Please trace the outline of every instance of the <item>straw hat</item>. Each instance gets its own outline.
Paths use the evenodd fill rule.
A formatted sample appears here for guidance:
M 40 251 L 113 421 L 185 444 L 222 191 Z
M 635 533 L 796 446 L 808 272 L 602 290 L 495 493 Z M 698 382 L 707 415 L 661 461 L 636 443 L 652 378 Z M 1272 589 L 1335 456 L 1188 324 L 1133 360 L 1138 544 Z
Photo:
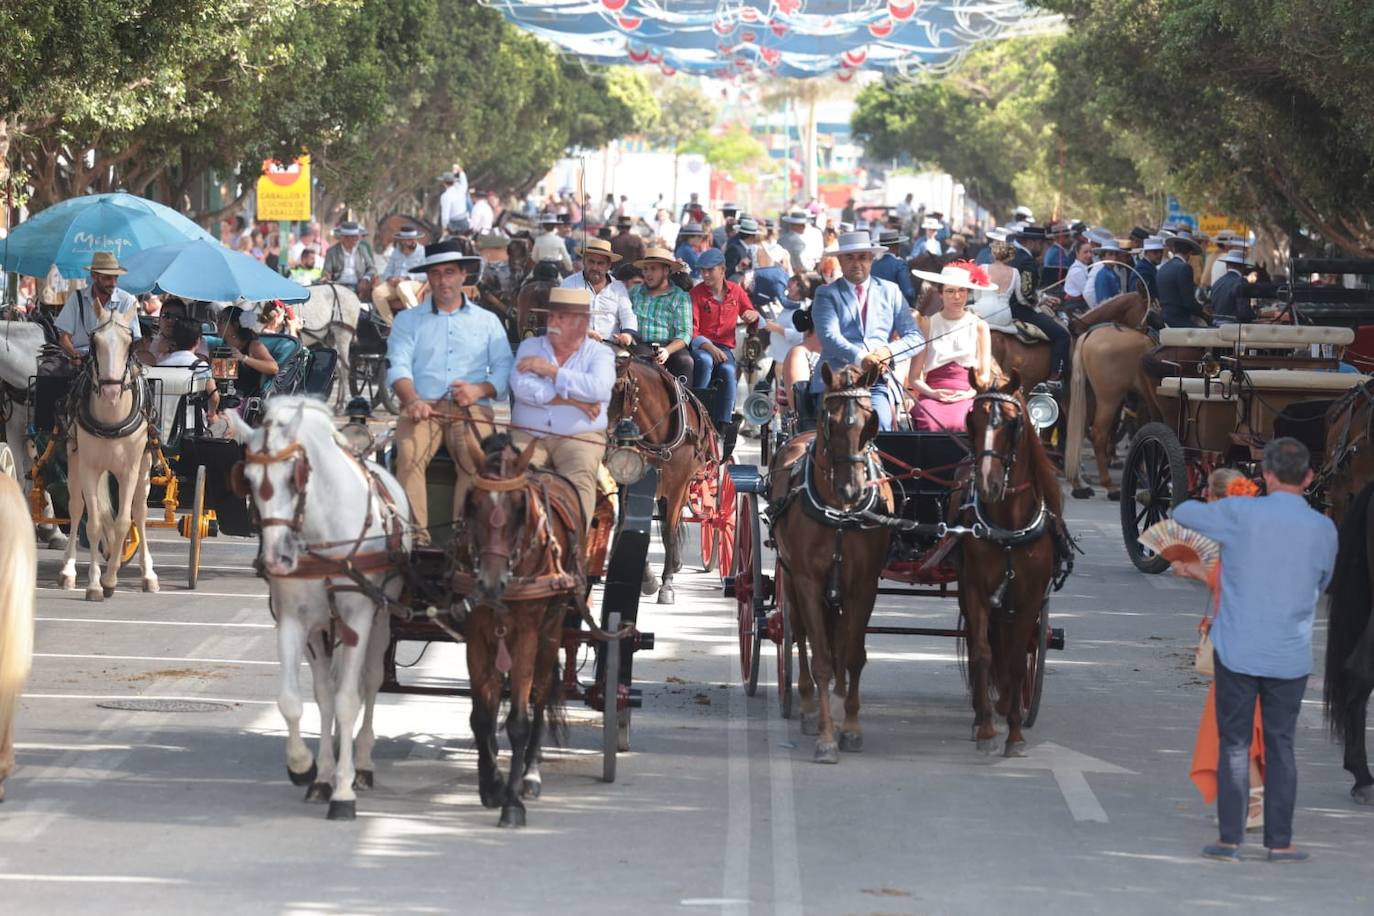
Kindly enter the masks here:
M 583 259 L 588 255 L 599 255 L 608 258 L 612 264 L 619 263 L 623 258 L 614 252 L 609 241 L 601 238 L 589 238 L 583 246 Z
M 118 276 L 127 273 L 126 269 L 120 266 L 116 257 L 112 252 L 100 251 L 93 254 L 91 263 L 86 267 L 89 272 Z
M 672 268 L 679 267 L 679 262 L 672 251 L 661 247 L 648 247 L 644 257 L 634 262 L 635 266 L 641 268 L 650 263 L 660 263 L 665 264 Z
M 996 290 L 996 284 L 990 281 L 980 268 L 970 265 L 966 267 L 955 264 L 946 264 L 939 273 L 921 270 L 913 270 L 912 274 L 919 278 L 939 285 L 978 291 Z
M 534 310 L 539 312 L 585 315 L 592 315 L 590 291 L 585 288 L 567 287 L 560 287 L 549 288 L 546 308 Z

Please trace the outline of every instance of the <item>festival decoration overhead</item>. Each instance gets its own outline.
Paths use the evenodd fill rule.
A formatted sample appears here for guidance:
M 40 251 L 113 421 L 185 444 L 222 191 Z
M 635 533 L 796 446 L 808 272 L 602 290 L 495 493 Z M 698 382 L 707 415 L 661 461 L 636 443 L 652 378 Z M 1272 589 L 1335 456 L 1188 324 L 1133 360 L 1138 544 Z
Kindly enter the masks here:
M 599 64 L 635 64 L 660 67 L 661 71 L 750 80 L 765 76 L 801 78 L 833 74 L 846 81 L 863 69 L 906 78 L 951 69 L 978 42 L 1061 29 L 1062 19 L 1030 10 L 1022 0 L 479 0 L 500 12 L 508 21 L 578 57 Z

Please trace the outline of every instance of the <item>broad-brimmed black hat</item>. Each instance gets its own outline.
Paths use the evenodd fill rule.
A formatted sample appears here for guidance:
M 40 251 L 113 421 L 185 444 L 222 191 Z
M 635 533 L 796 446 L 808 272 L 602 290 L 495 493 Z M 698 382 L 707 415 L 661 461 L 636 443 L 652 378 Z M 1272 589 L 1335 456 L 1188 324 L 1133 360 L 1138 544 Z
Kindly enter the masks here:
M 468 254 L 461 241 L 456 239 L 449 239 L 425 246 L 425 258 L 411 270 L 415 272 L 425 271 L 432 267 L 447 263 L 458 262 L 469 272 L 481 269 L 482 261 L 480 257 Z

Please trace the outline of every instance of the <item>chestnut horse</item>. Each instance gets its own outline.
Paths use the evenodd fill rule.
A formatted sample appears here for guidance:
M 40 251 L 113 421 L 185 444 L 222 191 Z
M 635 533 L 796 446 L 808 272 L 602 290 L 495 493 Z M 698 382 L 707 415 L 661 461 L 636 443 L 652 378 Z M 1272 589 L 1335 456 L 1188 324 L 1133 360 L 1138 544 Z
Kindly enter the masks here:
M 563 725 L 558 655 L 567 604 L 582 602 L 587 580 L 582 535 L 586 527 L 579 498 L 572 484 L 558 474 L 528 468 L 538 439 L 517 454 L 507 434 L 490 435 L 480 446 L 469 426 L 466 438 L 478 473 L 467 496 L 463 515 L 469 520 L 457 548 L 453 587 L 455 595 L 466 595 L 470 609 L 463 628 L 473 703 L 470 721 L 479 754 L 479 794 L 484 807 L 501 807 L 500 827 L 524 827 L 527 821 L 523 800 L 539 797 L 542 788 L 539 767 L 545 728 L 557 734 Z M 510 703 L 506 729 L 512 752 L 509 780 L 498 772 L 497 723 L 504 688 L 508 683 Z
M 661 519 L 660 531 L 665 553 L 662 581 L 658 583 L 646 563 L 641 591 L 647 595 L 657 590 L 659 604 L 674 604 L 673 576 L 681 568 L 679 527 L 693 481 L 700 475 L 713 471 L 720 464 L 720 449 L 715 429 L 704 407 L 679 381 L 656 363 L 624 354 L 617 359 L 617 376 L 608 410 L 608 421 L 612 431 L 623 418 L 632 419 L 641 437 L 637 446 L 647 459 L 660 470 L 656 495 Z
M 771 531 L 776 547 L 798 646 L 802 733 L 818 736 L 813 759 L 819 763 L 839 763 L 838 750 L 861 751 L 859 683 L 866 660 L 865 635 L 890 545 L 891 530 L 864 520 L 862 512 L 893 513 L 893 494 L 876 455 L 877 416 L 871 401 L 871 389 L 879 380 L 878 369 L 851 366 L 835 373 L 825 364 L 821 371 L 825 383 L 816 431 L 797 434 L 775 453 L 769 469 Z M 833 677 L 835 694 L 844 696 L 844 719 L 837 743 L 829 693 Z
M 1023 392 L 1027 392 L 1049 378 L 1051 365 L 1051 346 L 1047 340 L 1031 344 L 1024 343 L 1016 335 L 995 330 L 991 336 L 991 354 L 1004 373 L 1016 372 L 1021 381 Z M 1076 338 L 1100 324 L 1116 324 L 1130 328 L 1143 328 L 1149 308 L 1148 301 L 1137 292 L 1127 292 L 1111 298 L 1095 308 L 1069 318 L 1069 333 Z
M 1365 740 L 1368 700 L 1374 689 L 1374 614 L 1370 613 L 1374 596 L 1374 484 L 1369 484 L 1348 504 L 1340 527 L 1339 548 L 1334 572 L 1329 588 L 1330 602 L 1325 661 L 1324 688 L 1325 716 L 1335 738 L 1344 742 L 1343 767 L 1356 778 L 1350 795 L 1360 805 L 1374 805 L 1374 777 L 1369 768 Z
M 1057 532 L 1061 531 L 1062 505 L 1055 470 L 1028 415 L 1016 373 L 982 387 L 970 371 L 970 384 L 976 391 L 967 421 L 968 440 L 973 452 L 974 468 L 968 501 L 954 512 L 960 524 L 982 528 L 980 534 L 964 537 L 958 578 L 960 613 L 965 631 L 977 746 L 982 753 L 992 753 L 996 737 L 992 696 L 996 694 L 996 712 L 1006 717 L 1009 729 L 1003 755 L 1021 756 L 1025 743 L 1022 731 L 1023 680 L 1027 677 L 1027 650 L 1036 632 L 1057 568 Z
M 1319 473 L 1327 513 L 1339 527 L 1351 502 L 1365 485 L 1374 479 L 1374 449 L 1371 445 L 1371 432 L 1374 428 L 1374 385 L 1367 382 L 1352 388 L 1332 404 L 1326 414 L 1326 430 L 1323 468 Z

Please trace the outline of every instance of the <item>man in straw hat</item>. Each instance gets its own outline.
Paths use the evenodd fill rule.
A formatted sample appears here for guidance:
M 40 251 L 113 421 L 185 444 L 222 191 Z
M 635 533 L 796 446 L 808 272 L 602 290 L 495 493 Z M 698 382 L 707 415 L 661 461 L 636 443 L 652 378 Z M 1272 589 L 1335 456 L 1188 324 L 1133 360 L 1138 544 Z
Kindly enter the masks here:
M 727 279 L 726 259 L 715 249 L 709 249 L 699 261 L 703 280 L 694 286 L 690 293 L 693 317 L 692 357 L 694 364 L 693 388 L 706 389 L 715 378 L 721 381 L 722 387 L 713 420 L 724 441 L 734 444 L 725 431 L 732 425 L 736 396 L 737 380 L 734 350 L 738 343 L 738 326 L 740 321 L 756 323 L 760 317 L 743 288 Z M 739 231 L 745 231 L 742 218 Z M 730 457 L 727 449 L 723 457 Z
M 1243 251 L 1231 249 L 1218 260 L 1226 268 L 1226 274 L 1212 284 L 1210 299 L 1213 315 L 1213 323 L 1218 326 L 1224 324 L 1253 322 L 1256 316 L 1250 300 L 1242 294 L 1249 265 Z
M 113 253 L 101 251 L 94 254 L 88 267 L 90 281 L 88 290 L 77 289 L 70 294 L 55 322 L 61 348 L 73 362 L 79 364 L 89 349 L 90 334 L 101 322 L 99 311 L 109 310 L 136 315 L 138 306 L 134 296 L 117 287 L 118 277 L 127 272 L 120 264 Z M 136 342 L 142 338 L 138 320 L 131 321 L 132 338 Z
M 1099 261 L 1091 267 L 1084 295 L 1087 305 L 1092 308 L 1123 292 L 1124 285 L 1121 274 L 1125 270 L 1120 266 L 1129 262 L 1129 254 L 1114 237 L 1099 244 L 1097 248 Z
M 418 241 L 422 235 L 417 227 L 409 225 L 397 231 L 393 237 L 394 244 L 392 252 L 382 273 L 383 281 L 374 287 L 372 297 L 374 307 L 387 323 L 391 322 L 393 314 L 407 308 L 414 308 L 428 293 L 424 286 L 426 276 L 417 270 L 419 263 L 424 260 L 424 252 Z
M 666 249 L 654 247 L 648 250 L 644 258 L 634 263 L 642 272 L 644 282 L 630 291 L 630 298 L 638 325 L 640 342 L 645 346 L 640 355 L 648 355 L 648 348 L 652 348 L 652 356 L 672 374 L 690 384 L 694 376 L 694 364 L 689 348 L 693 328 L 691 299 L 685 291 L 670 281 L 670 274 L 680 265 Z M 708 248 L 702 255 L 702 259 L 719 257 L 723 265 L 723 259 L 717 249 Z
M 588 332 L 594 341 L 606 341 L 625 346 L 632 343 L 631 333 L 638 330 L 638 324 L 631 304 L 629 291 L 624 283 L 610 275 L 611 268 L 623 259 L 612 250 L 610 241 L 594 238 L 587 241 L 582 254 L 582 270 L 569 275 L 561 283 L 562 288 L 587 290 L 591 298 L 591 325 Z
M 1047 231 L 1050 240 L 1041 259 L 1041 283 L 1046 286 L 1053 285 L 1065 279 L 1073 260 L 1066 243 L 1070 237 L 1070 230 L 1068 224 L 1062 220 L 1053 221 Z
M 886 250 L 872 244 L 866 231 L 840 235 L 835 248 L 826 250 L 825 255 L 837 257 L 842 276 L 816 291 L 812 309 L 814 326 L 821 343 L 821 359 L 835 370 L 857 363 L 878 363 L 890 367 L 892 362 L 912 355 L 925 341 L 897 285 L 870 275 L 874 257 Z M 874 387 L 872 394 L 881 430 L 893 429 L 896 407 L 902 402 L 885 383 Z M 815 373 L 812 391 L 821 391 L 821 373 Z
M 1165 247 L 1163 237 L 1158 235 L 1149 235 L 1142 241 L 1140 249 L 1134 262 L 1135 270 L 1140 276 L 1151 299 L 1158 300 L 1157 269 L 1162 260 Z
M 374 280 L 377 272 L 375 255 L 369 243 L 364 240 L 368 230 L 356 222 L 346 221 L 337 226 L 333 233 L 341 242 L 328 248 L 323 265 L 323 280 L 346 286 L 354 290 L 361 301 L 369 301 Z
M 397 314 L 388 342 L 386 383 L 393 387 L 401 408 L 397 428 L 396 474 L 410 501 L 421 543 L 429 544 L 426 470 L 442 442 L 455 462 L 454 516 L 457 520 L 475 470 L 465 443 L 465 424 L 472 423 L 479 439 L 492 432 L 493 400 L 505 398 L 513 358 L 500 318 L 464 296 L 464 284 L 480 270 L 481 259 L 467 254 L 458 239 L 428 245 L 418 268 L 425 271 L 432 294 L 417 307 Z
M 549 291 L 546 334 L 524 339 L 515 354 L 515 368 L 511 376 L 513 439 L 521 449 L 533 438 L 539 440 L 532 462 L 549 467 L 568 478 L 578 492 L 584 511 L 584 523 L 590 523 L 595 503 L 598 468 L 605 452 L 609 402 L 616 377 L 615 353 L 588 336 L 593 315 L 591 294 L 586 289 L 556 288 Z
M 1168 256 L 1157 272 L 1157 280 L 1162 316 L 1166 324 L 1171 327 L 1205 326 L 1202 304 L 1197 301 L 1193 269 L 1188 259 L 1190 255 L 1201 253 L 1201 247 L 1187 234 L 1175 234 L 1166 238 L 1165 244 Z
M 937 238 L 939 231 L 943 228 L 943 224 L 933 216 L 928 216 L 922 221 L 921 226 L 923 237 L 914 247 L 913 254 L 928 253 L 937 257 L 941 257 L 943 253 L 943 247 Z

